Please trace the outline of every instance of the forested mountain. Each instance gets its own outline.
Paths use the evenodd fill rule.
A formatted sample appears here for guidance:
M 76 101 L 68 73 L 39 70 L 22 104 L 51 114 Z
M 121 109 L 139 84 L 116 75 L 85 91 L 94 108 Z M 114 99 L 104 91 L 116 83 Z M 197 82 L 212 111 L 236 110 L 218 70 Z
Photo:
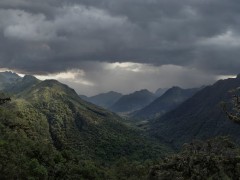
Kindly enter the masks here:
M 152 93 L 145 89 L 143 90 L 137 91 L 131 94 L 122 96 L 110 109 L 111 110 L 114 112 L 119 112 L 124 113 L 122 112 L 129 113 L 138 110 L 146 106 L 151 103 L 155 98 L 156 100 L 156 96 Z
M 67 86 L 55 80 L 40 81 L 33 76 L 28 75 L 23 78 L 19 77 L 11 81 L 6 81 L 1 98 L 11 96 L 12 101 L 0 106 L 0 179 L 128 179 L 146 179 L 150 170 L 149 179 L 168 177 L 198 177 L 197 170 L 198 165 L 191 166 L 191 162 L 196 160 L 201 167 L 204 160 L 204 153 L 215 152 L 215 149 L 205 149 L 206 142 L 201 145 L 202 149 L 197 148 L 195 153 L 191 154 L 193 148 L 199 145 L 189 144 L 191 150 L 170 157 L 163 161 L 159 160 L 173 150 L 166 144 L 171 144 L 175 148 L 179 148 L 182 144 L 199 138 L 204 140 L 213 137 L 223 135 L 230 135 L 240 143 L 240 127 L 228 120 L 220 105 L 222 101 L 229 102 L 232 97 L 231 90 L 240 87 L 240 76 L 233 79 L 222 80 L 195 93 L 199 89 L 190 89 L 186 90 L 176 87 L 170 89 L 160 98 L 162 105 L 178 103 L 187 97 L 192 96 L 181 104 L 177 108 L 154 120 L 150 120 L 147 126 L 148 134 L 142 130 L 128 126 L 119 116 L 102 108 L 85 101 L 79 97 L 75 91 Z M 210 142 L 216 147 L 226 147 L 223 151 L 210 156 L 215 167 L 225 159 L 232 163 L 232 159 L 227 153 L 235 153 L 234 158 L 238 157 L 237 148 L 231 150 L 232 146 L 224 141 Z M 124 103 L 128 110 L 128 103 L 134 105 L 153 101 L 156 96 L 146 90 L 142 90 L 131 95 L 122 97 Z M 224 177 L 234 177 L 236 162 L 233 170 L 224 169 Z M 209 177 L 218 170 L 211 168 L 212 163 L 208 162 L 209 172 L 204 174 Z M 190 166 L 191 176 L 185 173 L 185 168 Z M 179 166 L 170 168 L 169 164 L 176 162 Z M 212 175 L 216 177 L 223 177 L 222 174 Z M 179 159 L 185 161 L 183 165 Z M 170 171 L 173 176 L 168 176 Z
M 161 96 L 155 100 L 150 104 L 142 109 L 132 114 L 134 118 L 146 119 L 155 118 L 164 114 L 175 108 L 186 100 L 194 95 L 199 89 L 200 88 L 187 89 L 183 89 L 179 87 L 173 87 L 168 90 Z
M 110 107 L 119 100 L 122 96 L 122 95 L 123 94 L 119 93 L 113 91 L 109 91 L 111 92 L 103 93 L 93 96 L 89 97 L 83 96 L 79 96 L 83 99 L 94 104 L 107 109 Z
M 150 127 L 149 132 L 154 136 L 158 138 L 172 143 L 177 147 L 181 146 L 184 142 L 190 142 L 192 139 L 197 138 L 208 139 L 206 138 L 222 135 L 228 135 L 240 142 L 240 127 L 234 124 L 228 120 L 220 105 L 222 101 L 228 102 L 231 98 L 232 95 L 230 91 L 239 87 L 240 87 L 240 75 L 236 78 L 217 81 L 214 85 L 206 87 L 198 92 L 192 97 L 180 105 L 180 106 L 154 121 L 150 123 Z
M 146 177 L 148 169 L 142 170 L 145 160 L 157 159 L 170 150 L 166 146 L 146 137 L 143 132 L 129 127 L 121 122 L 121 118 L 114 114 L 81 99 L 74 90 L 65 85 L 53 80 L 39 81 L 29 76 L 22 78 L 22 83 L 26 85 L 15 91 L 20 84 L 17 83 L 12 94 L 12 102 L 0 107 L 0 179 L 24 179 L 28 178 L 53 179 L 115 179 L 133 177 L 137 179 Z M 141 167 L 135 166 L 134 163 L 141 162 Z M 128 168 L 132 166 L 133 170 Z M 132 173 L 128 174 L 129 170 Z

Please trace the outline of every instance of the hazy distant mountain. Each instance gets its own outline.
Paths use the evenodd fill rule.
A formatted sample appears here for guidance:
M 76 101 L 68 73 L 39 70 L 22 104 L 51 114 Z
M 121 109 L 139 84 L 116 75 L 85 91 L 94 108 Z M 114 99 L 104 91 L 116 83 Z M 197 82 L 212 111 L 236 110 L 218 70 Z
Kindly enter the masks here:
M 140 109 L 146 106 L 151 103 L 155 98 L 156 100 L 156 96 L 152 93 L 145 89 L 143 90 L 137 91 L 131 94 L 122 96 L 110 109 L 111 110 L 114 112 L 132 112 Z
M 20 78 L 21 77 L 17 74 L 10 71 L 6 71 L 4 72 L 0 72 L 1 77 L 2 76 L 4 76 L 5 79 L 11 81 L 13 81 Z
M 16 82 L 8 85 L 8 86 L 3 89 L 5 91 L 9 93 L 18 93 L 28 89 L 28 88 L 32 88 L 32 87 L 40 82 L 41 81 L 36 78 L 36 77 L 29 75 L 25 75 L 24 77 L 20 79 Z
M 155 100 L 150 104 L 144 108 L 134 113 L 133 117 L 136 118 L 143 118 L 145 119 L 154 118 L 158 116 L 160 116 L 171 110 L 172 110 L 187 99 L 193 96 L 199 89 L 200 88 L 187 89 L 183 89 L 179 87 L 173 87 L 168 90 L 161 96 Z
M 104 93 L 99 94 L 91 97 L 83 96 L 85 95 L 80 95 L 81 98 L 96 105 L 101 106 L 101 107 L 109 109 L 108 108 L 110 107 L 119 100 L 122 96 L 122 94 L 117 92 L 111 91 L 110 92 Z
M 0 72 L 0 90 L 1 90 L 12 84 L 17 83 L 20 79 L 21 81 L 21 77 L 15 73 L 8 71 L 4 72 Z
M 88 97 L 85 95 L 79 95 L 80 98 L 86 101 L 89 101 L 89 97 Z
M 158 97 L 162 96 L 169 88 L 160 88 L 156 90 L 155 95 Z
M 221 101 L 228 101 L 231 97 L 229 91 L 238 87 L 240 87 L 240 75 L 236 78 L 217 81 L 214 85 L 206 87 L 198 92 L 192 97 L 183 103 L 178 107 L 172 111 L 171 111 L 155 121 L 151 123 L 149 132 L 156 137 L 173 143 L 174 145 L 179 146 L 186 142 L 190 142 L 194 138 L 207 138 L 220 135 L 229 135 L 233 137 L 240 142 L 240 126 L 232 123 L 227 119 L 225 115 L 222 111 L 219 105 Z

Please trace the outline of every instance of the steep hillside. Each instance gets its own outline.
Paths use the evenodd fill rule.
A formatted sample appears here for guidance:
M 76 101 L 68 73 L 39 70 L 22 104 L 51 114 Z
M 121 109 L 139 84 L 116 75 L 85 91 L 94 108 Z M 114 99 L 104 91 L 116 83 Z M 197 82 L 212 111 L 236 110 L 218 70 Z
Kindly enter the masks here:
M 133 176 L 120 173 L 122 167 L 126 164 L 131 165 L 130 162 L 137 161 L 143 162 L 148 159 L 160 158 L 165 153 L 170 150 L 164 145 L 162 145 L 148 138 L 140 131 L 131 128 L 121 123 L 121 119 L 116 115 L 82 100 L 73 89 L 54 80 L 47 80 L 31 85 L 15 95 L 11 103 L 0 108 L 0 162 L 1 179 L 22 179 L 36 177 L 46 179 L 50 178 L 67 179 L 118 179 L 118 176 Z M 139 176 L 137 172 L 134 176 Z M 126 160 L 120 161 L 125 158 Z
M 106 111 L 98 107 L 88 103 L 80 99 L 73 89 L 54 80 L 49 80 L 39 83 L 28 91 L 24 91 L 21 95 L 22 99 L 31 104 L 32 108 L 37 109 L 47 120 L 49 124 L 49 129 L 52 141 L 57 149 L 74 148 L 81 150 L 83 157 L 87 154 L 93 157 L 106 160 L 112 160 L 118 157 L 132 155 L 132 153 L 138 153 L 138 147 L 143 145 L 145 146 L 137 135 L 138 133 L 124 125 L 120 122 L 120 118 L 114 114 Z M 128 150 L 124 149 L 128 146 Z
M 184 143 L 190 141 L 195 138 L 206 138 L 221 135 L 230 135 L 239 142 L 240 140 L 240 126 L 237 126 L 228 120 L 225 115 L 222 111 L 220 105 L 221 101 L 228 101 L 231 99 L 231 95 L 229 91 L 236 88 L 240 86 L 240 75 L 236 78 L 228 79 L 219 81 L 214 84 L 203 89 L 197 93 L 191 98 L 186 101 L 174 110 L 166 114 L 155 121 L 151 122 L 149 132 L 154 136 L 160 139 L 164 139 L 166 141 L 171 142 L 178 147 Z
M 140 90 L 142 91 L 137 91 L 131 94 L 122 96 L 110 109 L 111 110 L 114 112 L 127 112 L 129 113 L 140 109 L 151 103 L 156 97 L 155 95 L 147 90 Z
M 109 109 L 108 108 L 110 107 L 119 100 L 122 96 L 122 94 L 112 91 L 106 93 L 104 93 L 94 96 L 86 98 L 82 97 L 85 100 L 101 107 Z
M 161 96 L 155 100 L 150 104 L 144 108 L 134 113 L 133 116 L 134 118 L 147 119 L 154 118 L 158 117 L 175 108 L 186 100 L 191 97 L 199 90 L 198 88 L 190 89 L 184 89 L 177 87 L 173 87 L 168 90 Z

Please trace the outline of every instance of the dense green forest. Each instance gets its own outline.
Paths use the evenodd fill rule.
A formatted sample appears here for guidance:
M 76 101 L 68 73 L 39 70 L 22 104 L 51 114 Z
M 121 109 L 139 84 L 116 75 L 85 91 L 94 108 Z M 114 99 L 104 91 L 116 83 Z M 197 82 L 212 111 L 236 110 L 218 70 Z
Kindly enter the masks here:
M 177 179 L 181 180 L 190 179 L 207 180 L 205 179 L 214 180 L 235 180 L 239 179 L 240 175 L 240 148 L 227 137 L 218 137 L 205 141 L 196 140 L 189 144 L 184 144 L 182 151 L 178 154 L 168 156 L 159 162 L 158 165 L 153 166 L 149 174 L 149 179 L 154 180 L 164 180 Z
M 29 77 L 19 82 L 14 86 L 8 86 L 7 90 L 10 94 L 12 101 L 4 104 L 0 107 L 0 167 L 1 175 L 0 179 L 147 179 L 149 168 L 166 154 L 172 151 L 169 147 L 148 137 L 144 132 L 124 124 L 120 117 L 103 109 L 84 101 L 80 99 L 73 89 L 56 81 L 50 80 L 41 82 Z M 7 96 L 2 93 L 2 97 Z

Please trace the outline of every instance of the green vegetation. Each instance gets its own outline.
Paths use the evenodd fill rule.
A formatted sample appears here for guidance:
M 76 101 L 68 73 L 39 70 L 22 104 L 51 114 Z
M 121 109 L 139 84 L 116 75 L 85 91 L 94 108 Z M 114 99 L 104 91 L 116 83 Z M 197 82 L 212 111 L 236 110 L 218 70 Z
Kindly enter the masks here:
M 154 180 L 162 179 L 160 180 L 177 179 L 181 180 L 190 179 L 194 179 L 203 180 L 210 179 L 208 180 L 219 179 L 223 180 L 238 179 L 240 176 L 240 149 L 226 137 L 220 137 L 209 140 L 205 142 L 201 141 L 195 141 L 189 144 L 184 145 L 183 149 L 181 153 L 170 156 L 161 161 L 158 165 L 152 167 L 149 175 L 149 179 Z
M 152 166 L 149 175 L 149 179 L 153 180 L 164 179 L 196 179 L 200 180 L 211 179 L 223 179 L 221 180 L 239 179 L 240 175 L 240 148 L 229 139 L 229 137 L 218 137 L 205 141 L 196 140 L 189 144 L 184 144 L 182 151 L 178 154 L 172 155 L 167 157 L 163 160 L 153 167 Z M 225 102 L 221 103 L 223 110 L 227 114 L 228 119 L 238 124 L 240 123 L 240 103 L 239 88 L 230 91 L 232 95 L 232 98 L 229 104 Z
M 81 100 L 75 92 L 67 86 L 53 80 L 31 83 L 31 86 L 25 86 L 13 96 L 12 101 L 0 107 L 0 179 L 146 179 L 149 167 L 151 166 L 165 154 L 170 151 L 170 149 L 154 140 L 147 138 L 143 132 L 123 124 L 120 117 L 103 109 Z
M 209 125 L 208 121 L 218 121 L 214 117 L 219 114 L 217 110 L 220 100 L 227 99 L 226 92 L 239 84 L 239 79 L 229 80 L 220 82 L 199 92 L 195 97 L 185 102 L 183 106 L 150 124 L 151 133 L 159 138 L 158 141 L 147 136 L 145 132 L 128 125 L 117 115 L 80 99 L 74 90 L 54 80 L 40 81 L 30 75 L 6 85 L 5 90 L 11 94 L 11 102 L 4 103 L 10 98 L 1 94 L 0 105 L 0 179 L 98 179 L 120 180 L 169 179 L 237 179 L 240 175 L 240 149 L 226 138 L 215 138 L 205 142 L 199 141 L 184 145 L 183 149 L 179 154 L 169 155 L 163 159 L 165 155 L 172 152 L 168 146 L 159 141 L 161 137 L 177 140 L 181 143 L 194 137 L 190 134 L 195 134 L 194 138 L 198 138 L 196 131 L 200 134 L 205 132 L 209 133 L 209 128 L 202 132 L 198 125 L 204 128 L 205 124 L 212 130 L 216 123 Z M 226 111 L 229 118 L 233 115 L 238 118 L 238 95 L 233 100 L 233 111 Z M 173 134 L 162 133 L 163 128 L 170 130 Z M 203 114 L 194 113 L 194 120 L 192 115 L 196 110 Z M 205 107 L 210 107 L 210 111 L 205 111 Z M 210 119 L 205 115 L 211 112 Z M 182 120 L 176 122 L 176 116 Z M 187 128 L 178 129 L 187 126 L 192 126 Z M 174 130 L 175 125 L 180 127 Z M 185 115 L 179 116 L 183 111 Z M 182 125 L 185 121 L 187 124 Z
M 226 114 L 229 120 L 233 121 L 235 123 L 240 124 L 240 95 L 239 88 L 235 89 L 229 92 L 232 96 L 232 98 L 230 102 L 228 103 L 226 102 L 222 102 L 221 105 L 223 110 Z M 230 111 L 229 109 L 230 107 Z

